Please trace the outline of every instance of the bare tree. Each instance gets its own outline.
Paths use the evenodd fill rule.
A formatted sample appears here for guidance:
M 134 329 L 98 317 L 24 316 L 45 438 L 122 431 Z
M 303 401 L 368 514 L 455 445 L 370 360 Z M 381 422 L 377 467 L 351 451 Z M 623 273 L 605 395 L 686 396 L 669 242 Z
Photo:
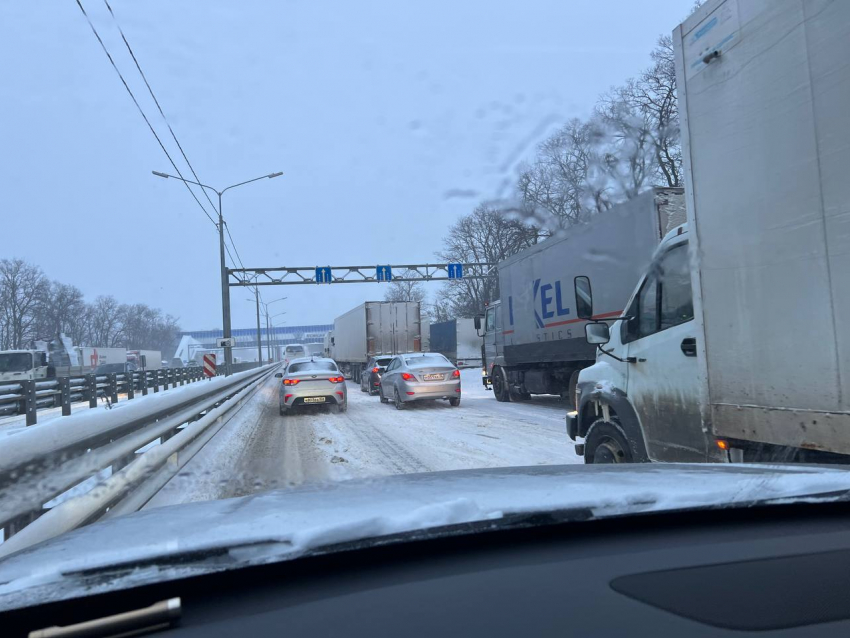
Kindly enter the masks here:
M 74 343 L 81 343 L 85 338 L 87 330 L 86 322 L 87 316 L 87 308 L 82 292 L 74 286 L 53 281 L 45 289 L 39 304 L 36 331 L 38 338 L 49 341 L 64 333 L 71 338 Z
M 100 296 L 87 308 L 87 334 L 85 340 L 88 345 L 96 345 L 104 347 L 115 347 L 123 340 L 123 327 L 121 321 L 123 312 L 117 300 L 111 296 Z
M 384 296 L 384 301 L 397 302 L 411 301 L 422 302 L 426 299 L 426 293 L 422 281 L 394 281 L 389 284 Z M 415 271 L 406 270 L 399 276 L 407 278 L 418 275 Z
M 40 269 L 19 259 L 1 259 L 0 264 L 0 349 L 20 349 L 26 347 L 36 336 L 35 330 L 38 317 L 39 306 L 43 299 L 48 286 L 47 280 Z
M 519 175 L 518 190 L 521 198 L 536 222 L 552 231 L 569 227 L 587 220 L 590 215 L 610 207 L 609 186 L 606 179 L 601 179 L 599 170 L 603 165 L 603 158 L 600 152 L 600 128 L 595 123 L 574 119 L 538 146 L 537 158 Z
M 496 263 L 537 242 L 541 236 L 540 229 L 504 215 L 497 209 L 480 204 L 473 212 L 463 217 L 453 225 L 444 240 L 444 250 L 437 255 L 446 262 L 461 262 Z M 466 278 L 449 282 L 444 288 L 442 297 L 454 317 L 470 317 L 483 313 L 485 304 L 498 298 L 498 279 L 495 275 L 482 279 Z

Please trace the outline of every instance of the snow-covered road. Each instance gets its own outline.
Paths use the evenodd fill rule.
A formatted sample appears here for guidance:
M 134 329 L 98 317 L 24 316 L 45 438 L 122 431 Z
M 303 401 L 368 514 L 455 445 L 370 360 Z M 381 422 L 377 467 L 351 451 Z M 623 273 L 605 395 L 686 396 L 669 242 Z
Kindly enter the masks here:
M 478 368 L 462 371 L 463 395 L 461 406 L 454 408 L 444 401 L 415 403 L 402 412 L 359 391 L 359 385 L 348 382 L 349 410 L 341 415 L 326 407 L 282 417 L 278 415 L 277 380 L 271 377 L 242 409 L 147 506 L 239 496 L 266 489 L 298 485 L 303 483 L 392 474 L 491 467 L 581 463 L 565 433 L 565 406 L 555 397 L 535 397 L 532 401 L 520 403 L 500 403 L 482 387 Z

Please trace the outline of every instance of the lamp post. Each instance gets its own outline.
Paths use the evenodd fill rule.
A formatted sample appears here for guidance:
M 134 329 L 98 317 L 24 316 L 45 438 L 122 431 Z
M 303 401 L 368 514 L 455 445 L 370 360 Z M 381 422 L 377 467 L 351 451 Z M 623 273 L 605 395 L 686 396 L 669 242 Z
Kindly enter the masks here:
M 194 181 L 157 171 L 151 171 L 155 175 L 166 179 L 172 178 L 211 190 L 218 195 L 218 222 L 220 261 L 220 267 L 222 302 L 223 330 L 223 337 L 226 339 L 231 337 L 231 326 L 230 299 L 228 281 L 228 276 L 225 259 L 224 225 L 222 213 L 222 196 L 228 190 L 266 178 L 270 179 L 282 175 L 282 172 L 273 173 L 228 186 L 220 191 L 210 186 Z M 225 359 L 225 370 L 226 376 L 230 374 L 232 362 L 232 349 L 224 347 Z
M 285 310 L 284 312 L 279 313 L 270 317 L 266 313 L 267 319 L 267 334 L 269 334 L 270 329 L 274 327 L 270 320 L 288 313 Z M 275 351 L 277 354 L 277 335 L 275 331 L 274 335 L 275 347 Z

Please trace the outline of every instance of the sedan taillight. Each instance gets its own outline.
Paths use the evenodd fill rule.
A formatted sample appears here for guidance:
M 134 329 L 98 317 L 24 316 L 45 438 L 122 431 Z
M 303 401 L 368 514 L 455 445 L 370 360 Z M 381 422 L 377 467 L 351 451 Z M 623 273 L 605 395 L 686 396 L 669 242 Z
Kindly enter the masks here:
M 345 380 L 344 376 L 338 376 L 336 377 L 330 377 L 328 380 L 333 383 L 343 383 Z
M 283 381 L 283 385 L 286 386 L 292 386 L 297 384 L 301 381 L 298 379 L 284 379 Z
M 380 368 L 378 367 L 374 367 L 372 370 L 373 373 L 378 373 L 380 372 Z
M 460 371 L 457 369 L 455 369 L 452 373 L 452 378 L 459 378 L 460 376 Z
M 414 378 L 413 375 L 412 375 L 408 373 L 404 372 L 400 374 L 403 380 L 410 380 Z

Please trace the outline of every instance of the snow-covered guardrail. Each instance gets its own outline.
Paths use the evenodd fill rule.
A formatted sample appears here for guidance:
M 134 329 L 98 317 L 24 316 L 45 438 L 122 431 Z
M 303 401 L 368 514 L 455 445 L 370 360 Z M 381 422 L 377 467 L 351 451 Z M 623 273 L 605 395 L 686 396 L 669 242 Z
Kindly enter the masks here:
M 149 391 L 156 393 L 163 389 L 205 379 L 201 366 L 97 375 L 92 373 L 80 376 L 60 376 L 50 380 L 5 382 L 0 383 L 0 415 L 26 414 L 26 425 L 35 425 L 37 421 L 37 410 L 61 407 L 63 416 L 71 415 L 71 404 L 86 401 L 91 409 L 97 407 L 98 397 L 117 404 L 120 394 L 132 400 L 138 392 L 145 397 Z M 232 373 L 256 368 L 256 362 L 232 365 Z M 224 367 L 218 370 L 219 375 L 224 374 Z
M 123 402 L 112 409 L 82 412 L 64 419 L 57 419 L 4 438 L 0 457 L 0 523 L 5 540 L 0 546 L 0 556 L 108 516 L 140 509 L 219 429 L 278 365 L 274 364 L 225 377 L 220 377 L 130 402 Z M 79 487 L 87 480 L 95 484 L 88 491 Z M 44 507 L 54 499 L 62 501 L 48 509 Z

